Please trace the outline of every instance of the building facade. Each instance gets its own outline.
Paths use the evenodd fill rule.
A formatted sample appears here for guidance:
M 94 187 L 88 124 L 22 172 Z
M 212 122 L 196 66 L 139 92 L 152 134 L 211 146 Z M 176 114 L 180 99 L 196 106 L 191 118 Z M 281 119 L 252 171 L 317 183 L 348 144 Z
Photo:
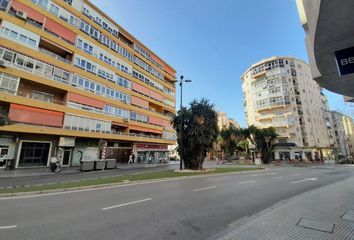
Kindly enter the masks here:
M 217 112 L 217 116 L 218 126 L 219 130 L 227 129 L 231 126 L 233 126 L 237 128 L 240 128 L 240 125 L 233 119 L 228 117 L 228 115 L 224 112 Z
M 167 157 L 168 145 L 175 144 L 176 135 L 170 123 L 171 117 L 175 112 L 175 70 L 99 9 L 87 0 L 0 0 L 0 100 L 1 112 L 14 123 L 0 128 L 0 160 L 13 159 L 16 167 L 47 166 L 51 157 L 57 157 L 65 167 L 79 165 L 81 160 L 113 158 L 120 162 L 127 162 L 130 154 L 135 153 L 137 161 L 144 162 L 152 158 L 157 161 Z
M 353 159 L 354 155 L 354 151 L 353 149 L 354 141 L 354 132 L 353 134 L 354 126 L 353 119 L 350 117 L 341 113 L 332 110 L 331 114 L 334 125 L 334 128 L 336 140 L 338 148 L 336 153 L 338 158 L 341 156 L 346 157 L 351 156 Z
M 332 153 L 331 149 L 334 148 L 334 141 L 330 142 L 329 135 L 334 133 L 329 131 L 332 126 L 325 109 L 329 109 L 326 103 L 326 97 L 322 94 L 321 89 L 317 83 L 312 79 L 309 65 L 304 61 L 290 57 L 272 57 L 263 60 L 252 65 L 241 77 L 244 100 L 244 104 L 246 119 L 248 126 L 253 125 L 260 128 L 274 127 L 278 135 L 275 154 L 275 160 L 292 160 L 296 159 L 309 160 L 314 160 L 327 159 L 331 158 Z
M 352 27 L 354 23 L 354 16 L 351 11 L 354 7 L 354 1 L 350 0 L 333 1 L 327 0 L 297 0 L 297 5 L 301 23 L 306 34 L 306 45 L 312 72 L 312 77 L 323 87 L 331 91 L 347 96 L 354 97 L 354 31 Z

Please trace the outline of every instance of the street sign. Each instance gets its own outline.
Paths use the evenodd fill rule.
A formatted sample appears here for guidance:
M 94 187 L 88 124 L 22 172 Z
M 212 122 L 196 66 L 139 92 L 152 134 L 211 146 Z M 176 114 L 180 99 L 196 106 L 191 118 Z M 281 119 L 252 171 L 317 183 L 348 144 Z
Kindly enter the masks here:
M 339 74 L 341 76 L 354 73 L 354 47 L 350 47 L 350 48 L 343 49 L 335 52 L 336 61 Z

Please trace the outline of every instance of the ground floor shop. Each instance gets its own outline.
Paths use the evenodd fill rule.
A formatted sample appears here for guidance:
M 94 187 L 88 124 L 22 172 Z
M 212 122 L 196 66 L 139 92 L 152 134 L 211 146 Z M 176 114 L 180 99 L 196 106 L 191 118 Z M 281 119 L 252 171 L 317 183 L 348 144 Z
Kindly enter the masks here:
M 307 162 L 322 161 L 330 160 L 334 159 L 334 149 L 332 148 L 315 148 L 297 147 L 295 144 L 291 143 L 279 143 L 274 145 L 274 160 L 277 161 L 291 162 L 292 161 L 300 161 Z
M 80 138 L 30 134 L 9 134 L 0 134 L 0 168 L 5 168 L 9 162 L 13 168 L 48 167 L 51 160 L 58 160 L 62 166 L 80 166 L 82 161 L 91 161 L 101 159 L 115 159 L 117 163 L 128 163 L 131 154 L 135 155 L 135 162 L 140 163 L 160 163 L 168 161 L 169 155 L 168 145 L 160 144 L 128 142 L 129 141 L 114 141 L 98 139 Z

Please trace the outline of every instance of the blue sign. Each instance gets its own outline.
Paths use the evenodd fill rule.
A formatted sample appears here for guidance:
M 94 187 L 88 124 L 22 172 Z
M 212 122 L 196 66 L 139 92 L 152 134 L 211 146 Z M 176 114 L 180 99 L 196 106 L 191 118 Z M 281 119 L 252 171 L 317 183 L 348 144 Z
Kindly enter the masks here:
M 336 61 L 339 73 L 340 77 L 341 76 L 354 73 L 354 47 L 351 47 L 346 49 L 340 50 L 335 52 Z

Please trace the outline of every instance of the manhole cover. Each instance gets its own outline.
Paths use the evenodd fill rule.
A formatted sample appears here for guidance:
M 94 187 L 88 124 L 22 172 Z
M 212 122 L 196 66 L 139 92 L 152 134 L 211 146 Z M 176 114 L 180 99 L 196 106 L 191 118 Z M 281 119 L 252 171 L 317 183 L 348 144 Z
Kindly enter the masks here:
M 354 221 L 354 210 L 348 210 L 342 217 L 342 219 L 352 221 Z
M 334 224 L 330 223 L 321 222 L 313 220 L 302 218 L 297 225 L 301 227 L 302 227 L 315 230 L 329 233 L 333 233 L 334 228 Z

